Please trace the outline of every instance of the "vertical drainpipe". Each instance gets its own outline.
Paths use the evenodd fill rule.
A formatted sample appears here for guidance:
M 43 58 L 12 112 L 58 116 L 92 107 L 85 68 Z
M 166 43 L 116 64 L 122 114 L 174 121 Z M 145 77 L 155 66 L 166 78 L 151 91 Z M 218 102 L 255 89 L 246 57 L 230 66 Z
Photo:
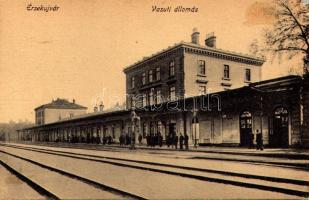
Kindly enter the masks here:
M 187 134 L 187 130 L 186 121 L 186 111 L 183 111 L 183 124 L 184 122 L 183 126 L 184 130 L 183 128 L 184 132 L 183 134 Z
M 261 93 L 260 100 L 260 107 L 261 111 L 260 116 L 260 125 L 262 138 L 263 141 L 263 97 Z

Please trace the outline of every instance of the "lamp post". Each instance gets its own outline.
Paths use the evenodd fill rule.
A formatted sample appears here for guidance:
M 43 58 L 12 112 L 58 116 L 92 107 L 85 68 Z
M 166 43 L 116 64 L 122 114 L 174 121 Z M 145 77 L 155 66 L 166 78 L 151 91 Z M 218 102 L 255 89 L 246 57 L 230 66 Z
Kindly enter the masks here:
M 194 130 L 194 147 L 197 148 L 196 135 L 196 130 L 197 132 L 196 127 L 197 129 L 196 123 L 197 123 L 196 119 L 197 113 L 197 109 L 194 108 L 192 111 L 193 112 L 193 116 Z
M 135 111 L 136 110 L 132 110 L 131 115 L 131 123 L 132 129 L 131 127 L 132 132 L 131 137 L 131 148 L 129 149 L 135 149 L 135 143 L 136 133 L 135 135 L 136 131 L 136 126 L 137 126 L 140 119 L 140 117 L 138 117 Z

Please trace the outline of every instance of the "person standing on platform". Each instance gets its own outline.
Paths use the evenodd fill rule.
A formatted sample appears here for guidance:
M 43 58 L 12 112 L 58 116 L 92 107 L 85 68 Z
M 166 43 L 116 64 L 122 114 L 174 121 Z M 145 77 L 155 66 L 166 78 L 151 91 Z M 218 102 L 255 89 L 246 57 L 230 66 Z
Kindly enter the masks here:
M 147 146 L 150 146 L 150 135 L 147 135 L 146 138 Z
M 261 150 L 262 152 L 263 148 L 263 141 L 262 134 L 257 128 L 256 132 L 256 136 L 257 150 Z
M 174 136 L 174 141 L 175 149 L 177 149 L 178 143 L 178 137 L 176 133 Z
M 174 149 L 174 136 L 175 135 L 171 134 L 169 136 L 169 143 L 172 149 L 173 147 Z
M 142 135 L 140 133 L 138 137 L 139 145 L 143 144 L 142 143 Z
M 187 134 L 185 132 L 184 136 L 184 140 L 185 148 L 187 151 L 189 148 L 188 144 L 189 138 Z
M 166 138 L 166 142 L 168 149 L 170 147 L 170 143 L 171 139 L 170 138 L 170 134 L 168 134 Z
M 119 138 L 120 146 L 124 145 L 123 144 L 123 134 L 121 134 Z
M 184 150 L 183 149 L 184 138 L 182 134 L 180 134 L 179 140 L 180 146 L 180 150 Z
M 125 140 L 125 145 L 129 145 L 130 139 L 129 135 L 127 134 L 126 133 Z
M 160 132 L 158 134 L 158 144 L 161 148 L 162 147 L 163 139 L 163 138 Z
M 150 140 L 151 146 L 153 149 L 155 146 L 155 135 L 151 134 L 150 136 Z

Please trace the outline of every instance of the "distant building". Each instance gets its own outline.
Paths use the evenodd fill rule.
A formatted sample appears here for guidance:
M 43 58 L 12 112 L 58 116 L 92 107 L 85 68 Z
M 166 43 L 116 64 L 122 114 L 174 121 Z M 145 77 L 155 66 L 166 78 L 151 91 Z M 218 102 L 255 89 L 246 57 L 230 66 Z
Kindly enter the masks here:
M 206 36 L 204 45 L 200 44 L 198 30 L 194 29 L 192 34 L 190 43 L 182 42 L 163 50 L 132 65 L 125 68 L 126 80 L 127 105 L 129 109 L 133 105 L 140 107 L 161 103 L 162 101 L 175 100 L 181 98 L 195 96 L 207 93 L 212 93 L 247 86 L 251 83 L 261 81 L 261 67 L 265 60 L 260 58 L 224 50 L 216 48 L 216 38 L 213 33 Z
M 86 107 L 76 104 L 74 98 L 72 102 L 67 101 L 69 100 L 57 98 L 56 100 L 52 100 L 52 102 L 47 104 L 42 105 L 34 109 L 35 111 L 35 124 L 37 125 L 41 125 L 50 123 L 58 121 L 62 119 L 68 118 L 72 118 L 74 116 L 85 114 L 86 114 L 87 107 Z

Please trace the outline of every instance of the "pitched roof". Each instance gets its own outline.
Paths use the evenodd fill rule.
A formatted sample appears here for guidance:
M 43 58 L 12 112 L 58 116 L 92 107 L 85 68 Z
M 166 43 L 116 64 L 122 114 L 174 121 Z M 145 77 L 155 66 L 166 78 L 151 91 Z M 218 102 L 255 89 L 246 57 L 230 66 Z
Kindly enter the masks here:
M 62 109 L 86 109 L 88 108 L 77 104 L 73 102 L 69 102 L 69 101 L 65 99 L 57 98 L 58 99 L 54 100 L 50 103 L 42 105 L 36 108 L 35 109 L 35 110 L 43 108 Z

